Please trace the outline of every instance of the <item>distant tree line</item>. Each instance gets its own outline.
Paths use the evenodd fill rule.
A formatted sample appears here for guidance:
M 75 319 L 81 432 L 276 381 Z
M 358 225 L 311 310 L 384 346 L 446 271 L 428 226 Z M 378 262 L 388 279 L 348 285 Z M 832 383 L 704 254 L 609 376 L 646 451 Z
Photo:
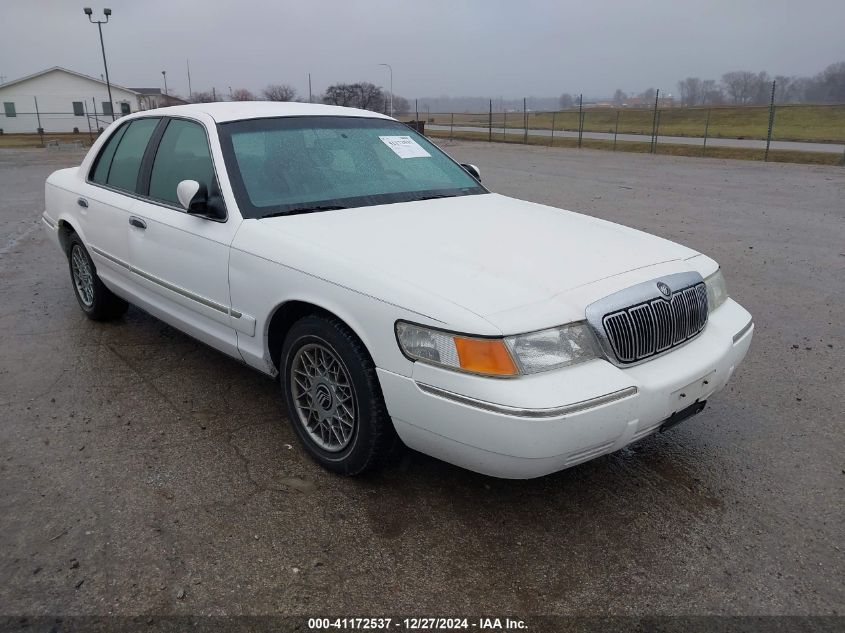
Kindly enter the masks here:
M 385 91 L 380 87 L 368 82 L 358 82 L 356 83 L 340 83 L 329 86 L 323 95 L 311 95 L 312 102 L 358 108 L 385 113 L 390 112 L 390 93 Z M 295 88 L 286 84 L 270 84 L 257 95 L 244 87 L 232 90 L 229 100 L 236 101 L 252 101 L 261 100 L 266 101 L 307 102 L 309 98 L 300 96 Z M 393 95 L 393 111 L 395 115 L 407 115 L 410 111 L 408 100 L 398 95 Z M 191 95 L 190 102 L 201 103 L 214 101 L 215 95 L 211 92 L 196 92 Z
M 832 64 L 816 75 L 806 77 L 778 75 L 773 77 L 766 72 L 733 71 L 723 74 L 720 80 L 688 77 L 678 82 L 676 102 L 683 106 L 724 105 L 763 105 L 769 102 L 772 81 L 776 81 L 775 102 L 779 104 L 798 103 L 845 103 L 845 61 Z M 577 108 L 579 95 L 565 93 L 557 97 L 528 97 L 524 103 L 522 99 L 444 96 L 416 100 L 420 112 L 486 112 L 491 106 L 494 112 L 522 111 L 524 106 L 530 111 Z M 337 83 L 328 87 L 324 93 L 310 96 L 313 102 L 352 107 L 386 113 L 390 111 L 390 94 L 381 87 L 367 82 Z M 299 95 L 294 87 L 286 84 L 270 84 L 257 95 L 243 87 L 232 91 L 229 99 L 236 101 L 266 100 L 271 101 L 308 101 L 308 97 Z M 647 107 L 655 102 L 656 90 L 651 87 L 638 93 L 629 94 L 618 88 L 613 95 L 612 104 L 618 107 Z M 415 113 L 411 103 L 400 95 L 393 95 L 393 110 L 395 115 L 403 117 Z M 191 95 L 190 101 L 197 103 L 214 101 L 215 95 L 211 92 L 198 92 Z M 668 97 L 668 91 L 661 90 L 661 96 Z
M 771 98 L 772 81 L 775 82 L 775 102 L 779 104 L 802 103 L 845 103 L 845 62 L 838 62 L 830 65 L 818 74 L 808 77 L 778 75 L 773 77 L 766 72 L 733 71 L 723 74 L 720 81 L 695 77 L 688 77 L 678 82 L 677 101 L 683 106 L 722 105 L 767 105 Z M 628 95 L 618 88 L 614 94 L 613 101 L 615 106 L 634 105 L 647 105 L 654 102 L 655 90 L 651 88 L 636 95 Z M 565 94 L 560 96 L 560 107 L 571 107 L 572 97 Z

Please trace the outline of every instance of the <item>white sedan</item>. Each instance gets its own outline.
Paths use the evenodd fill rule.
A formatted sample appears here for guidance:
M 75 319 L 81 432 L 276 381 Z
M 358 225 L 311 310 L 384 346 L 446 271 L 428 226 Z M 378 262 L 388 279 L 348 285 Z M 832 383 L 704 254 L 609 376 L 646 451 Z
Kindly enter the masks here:
M 383 461 L 398 442 L 461 467 L 499 477 L 526 478 L 551 473 L 617 449 L 699 412 L 709 397 L 724 387 L 750 346 L 753 326 L 750 314 L 728 296 L 717 262 L 688 248 L 611 222 L 488 192 L 473 165 L 459 165 L 424 137 L 393 119 L 371 112 L 306 103 L 202 103 L 141 112 L 121 118 L 100 137 L 79 167 L 56 171 L 47 179 L 44 225 L 68 259 L 72 286 L 82 310 L 95 321 L 119 317 L 131 303 L 205 343 L 279 380 L 292 425 L 306 450 L 324 467 L 343 474 L 358 474 Z

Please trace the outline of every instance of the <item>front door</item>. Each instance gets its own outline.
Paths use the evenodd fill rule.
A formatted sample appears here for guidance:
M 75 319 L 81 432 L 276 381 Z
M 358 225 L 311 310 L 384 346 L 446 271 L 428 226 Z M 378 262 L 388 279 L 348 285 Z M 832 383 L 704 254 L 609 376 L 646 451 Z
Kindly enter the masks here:
M 218 187 L 206 132 L 202 123 L 193 120 L 173 118 L 167 121 L 157 147 L 151 147 L 145 161 L 149 176 L 137 204 L 133 208 L 129 237 L 130 260 L 133 274 L 145 291 L 146 308 L 158 316 L 203 341 L 234 356 L 238 357 L 236 328 L 244 327 L 245 320 L 231 307 L 228 279 L 229 248 L 241 218 L 231 217 L 221 220 L 187 213 L 179 204 L 176 189 L 179 182 L 187 179 L 199 181 L 210 192 L 217 191 Z

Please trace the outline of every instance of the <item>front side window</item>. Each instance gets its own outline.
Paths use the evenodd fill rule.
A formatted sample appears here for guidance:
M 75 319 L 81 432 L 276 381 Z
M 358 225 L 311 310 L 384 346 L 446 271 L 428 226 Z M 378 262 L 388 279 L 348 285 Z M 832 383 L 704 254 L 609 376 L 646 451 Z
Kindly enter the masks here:
M 148 143 L 160 119 L 156 118 L 145 118 L 134 120 L 118 129 L 109 140 L 98 158 L 92 177 L 93 181 L 102 184 L 132 192 L 136 191 L 138 175 L 142 159 Z
M 74 116 L 84 116 L 84 109 L 83 102 L 77 101 L 73 101 L 73 110 Z
M 149 196 L 155 199 L 169 202 L 175 205 L 179 204 L 176 192 L 177 184 L 183 180 L 194 180 L 204 185 L 209 193 L 215 190 L 214 171 L 206 134 L 202 124 L 186 120 L 174 119 L 169 122 L 158 147 L 151 174 Z
M 16 111 L 14 102 L 4 102 L 4 111 L 6 117 L 16 117 Z
M 349 208 L 433 198 L 480 194 L 487 192 L 474 178 L 425 138 L 401 123 L 375 118 L 309 116 L 244 120 L 219 125 L 222 147 L 239 206 L 244 216 L 253 218 L 329 208 Z

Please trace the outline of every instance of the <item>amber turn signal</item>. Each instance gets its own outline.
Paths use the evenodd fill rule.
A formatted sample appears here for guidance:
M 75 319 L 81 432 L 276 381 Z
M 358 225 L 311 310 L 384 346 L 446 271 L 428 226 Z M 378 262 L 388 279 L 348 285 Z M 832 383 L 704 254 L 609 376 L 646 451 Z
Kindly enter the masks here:
M 502 339 L 474 339 L 455 336 L 454 341 L 461 368 L 467 371 L 489 375 L 508 376 L 517 375 L 518 371 Z

